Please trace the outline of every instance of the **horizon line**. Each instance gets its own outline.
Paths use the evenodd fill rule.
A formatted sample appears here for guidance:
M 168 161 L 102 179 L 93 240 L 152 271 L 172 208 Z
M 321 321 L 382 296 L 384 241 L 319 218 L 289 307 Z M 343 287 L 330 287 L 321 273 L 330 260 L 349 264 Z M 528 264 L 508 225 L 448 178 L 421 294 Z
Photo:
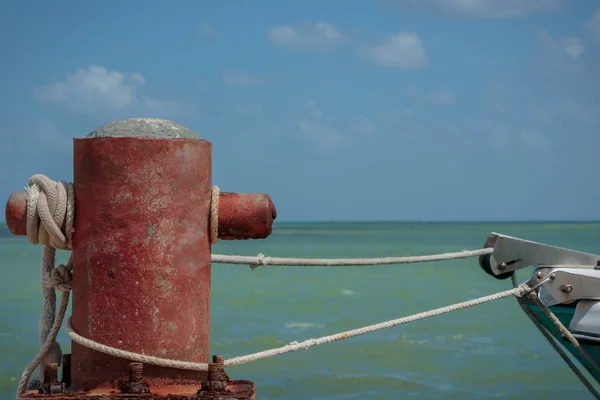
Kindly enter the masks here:
M 452 219 L 444 220 L 443 219 L 437 220 L 402 220 L 398 219 L 382 220 L 378 219 L 368 220 L 348 220 L 344 219 L 336 220 L 280 220 L 276 219 L 274 223 L 280 222 L 283 223 L 506 223 L 510 224 L 511 223 L 600 223 L 600 219 L 575 219 L 571 220 L 565 219 L 542 219 L 520 220 L 456 220 Z

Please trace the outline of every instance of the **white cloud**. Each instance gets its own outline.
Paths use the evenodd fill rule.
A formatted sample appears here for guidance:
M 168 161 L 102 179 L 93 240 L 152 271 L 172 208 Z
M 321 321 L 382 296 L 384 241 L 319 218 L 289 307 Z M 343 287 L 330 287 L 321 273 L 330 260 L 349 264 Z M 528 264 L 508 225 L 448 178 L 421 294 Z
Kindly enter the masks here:
M 387 38 L 382 44 L 376 45 L 368 49 L 365 53 L 366 58 L 371 62 L 382 67 L 395 68 L 402 68 L 407 69 L 424 67 L 427 64 L 428 60 L 422 39 L 418 35 L 409 33 L 398 33 Z
M 305 137 L 310 138 L 312 142 L 316 143 L 319 150 L 328 150 L 335 147 L 341 143 L 342 136 L 336 129 L 320 121 L 314 120 L 305 119 L 297 121 L 297 126 L 301 134 Z
M 544 31 L 538 32 L 538 37 L 542 46 L 542 49 L 547 57 L 549 57 L 551 61 L 558 62 L 579 59 L 584 52 L 585 48 L 581 39 L 577 37 L 566 37 L 558 39 L 553 39 L 548 32 Z
M 591 19 L 585 24 L 586 31 L 587 30 L 592 36 L 592 37 L 599 41 L 600 41 L 600 8 L 594 12 Z
M 235 72 L 231 72 L 225 73 L 223 78 L 226 85 L 231 87 L 238 86 L 251 86 L 263 84 L 268 82 L 269 80 L 265 78 L 253 75 L 243 71 L 239 71 Z
M 296 120 L 295 125 L 300 138 L 314 148 L 318 152 L 330 154 L 345 149 L 351 148 L 367 141 L 376 130 L 376 126 L 367 116 L 360 114 L 351 116 L 333 117 L 326 115 L 321 108 L 316 105 L 314 101 L 310 100 L 304 104 L 304 108 L 303 117 Z
M 291 47 L 309 48 L 314 49 L 327 49 L 341 42 L 343 35 L 334 27 L 325 21 L 321 21 L 316 23 L 307 23 L 296 26 L 288 25 L 282 25 L 271 28 L 268 33 L 268 40 L 272 43 L 276 45 Z
M 576 59 L 580 57 L 583 53 L 585 49 L 580 38 L 574 37 L 568 37 L 561 40 L 561 44 L 563 48 L 564 53 L 571 58 Z
M 125 75 L 116 71 L 108 71 L 105 67 L 92 65 L 87 69 L 79 69 L 74 73 L 68 74 L 65 81 L 47 85 L 36 90 L 37 97 L 43 101 L 58 103 L 67 103 L 74 108 L 90 110 L 98 106 L 105 107 L 115 110 L 120 110 L 130 105 L 135 101 L 137 89 L 146 82 L 140 74 Z
M 120 111 L 135 106 L 146 106 L 154 111 L 167 112 L 180 111 L 181 107 L 176 102 L 153 99 L 147 96 L 139 95 L 139 89 L 147 83 L 140 73 L 125 74 L 117 71 L 110 71 L 104 66 L 93 65 L 86 69 L 80 68 L 73 73 L 69 73 L 64 81 L 52 83 L 34 90 L 39 100 L 44 102 L 62 104 L 78 112 L 92 112 L 100 110 Z
M 307 108 L 306 113 L 306 117 L 296 121 L 296 125 L 302 137 L 312 143 L 320 151 L 328 151 L 336 148 L 341 144 L 343 137 L 341 133 L 323 118 L 323 113 L 321 109 L 319 109 L 313 101 L 308 101 L 306 104 Z
M 515 18 L 524 17 L 536 13 L 557 11 L 569 1 L 567 0 L 391 0 L 392 3 L 401 7 L 418 8 L 424 8 L 439 12 L 460 16 L 480 18 Z

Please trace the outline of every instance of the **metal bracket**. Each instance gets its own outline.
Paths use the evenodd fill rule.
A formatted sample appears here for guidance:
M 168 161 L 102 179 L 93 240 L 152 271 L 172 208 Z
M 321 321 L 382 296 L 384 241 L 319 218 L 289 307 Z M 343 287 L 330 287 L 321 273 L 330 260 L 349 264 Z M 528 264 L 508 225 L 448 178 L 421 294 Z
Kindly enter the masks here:
M 480 259 L 480 265 L 489 273 L 496 277 L 507 277 L 516 270 L 525 268 L 533 265 L 540 266 L 554 266 L 558 265 L 573 266 L 589 266 L 592 270 L 600 259 L 599 255 L 592 254 L 559 247 L 542 244 L 496 233 L 490 233 L 483 248 L 488 248 L 493 247 L 493 252 L 487 261 L 483 255 Z M 486 265 L 483 264 L 484 260 Z
M 540 288 L 538 296 L 541 302 L 547 307 L 571 301 L 584 299 L 589 300 L 600 300 L 600 269 L 564 268 L 556 268 L 549 271 L 544 278 Z

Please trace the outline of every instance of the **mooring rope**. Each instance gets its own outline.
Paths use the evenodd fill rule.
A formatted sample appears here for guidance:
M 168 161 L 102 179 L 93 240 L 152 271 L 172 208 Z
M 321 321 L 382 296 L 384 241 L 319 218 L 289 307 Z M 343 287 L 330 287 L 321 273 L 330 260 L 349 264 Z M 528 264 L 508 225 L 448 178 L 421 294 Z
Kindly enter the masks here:
M 520 296 L 530 289 L 525 285 L 522 286 L 490 295 L 470 300 L 412 315 L 367 326 L 315 339 L 309 339 L 302 342 L 292 342 L 284 346 L 225 360 L 225 367 L 230 367 L 299 350 L 305 350 L 312 347 L 390 328 L 472 307 L 512 296 Z M 77 334 L 73 329 L 69 318 L 66 325 L 68 335 L 74 342 L 91 349 L 109 355 L 126 359 L 133 361 L 146 363 L 164 367 L 197 371 L 207 371 L 208 363 L 201 363 L 182 361 L 145 355 L 127 351 L 101 344 Z
M 53 346 L 57 345 L 56 339 L 61 327 L 67 310 L 69 299 L 69 291 L 63 291 L 59 308 L 57 315 L 50 330 L 49 330 L 47 338 L 34 358 L 25 369 L 18 384 L 17 397 L 19 397 L 26 389 L 32 374 L 38 366 L 42 366 L 45 361 L 47 364 L 52 363 L 59 363 L 55 360 L 51 360 L 48 362 L 47 357 L 45 360 L 46 355 L 50 353 Z
M 53 283 L 58 282 L 58 275 L 62 274 L 68 278 L 70 263 L 55 268 L 55 261 L 56 249 L 70 250 L 72 248 L 75 199 L 73 184 L 65 182 L 56 182 L 43 175 L 38 174 L 31 177 L 26 188 L 27 198 L 27 236 L 30 244 L 44 244 L 41 266 L 42 291 L 44 303 L 39 325 L 40 352 L 37 357 L 39 366 L 39 379 L 41 380 L 44 374 L 45 365 L 51 363 L 61 364 L 62 358 L 62 352 L 59 344 L 52 339 L 49 344 L 50 334 L 56 318 L 56 293 Z M 33 371 L 29 372 L 28 380 Z M 38 365 L 33 366 L 34 370 Z
M 461 259 L 490 254 L 493 252 L 493 248 L 486 248 L 475 250 L 465 250 L 458 252 L 416 256 L 393 257 L 371 258 L 296 258 L 274 257 L 267 257 L 262 254 L 255 256 L 223 255 L 219 254 L 211 254 L 211 260 L 212 263 L 249 265 L 254 268 L 261 266 L 304 266 L 327 267 L 350 266 L 372 266 L 398 264 L 421 263 L 457 259 Z

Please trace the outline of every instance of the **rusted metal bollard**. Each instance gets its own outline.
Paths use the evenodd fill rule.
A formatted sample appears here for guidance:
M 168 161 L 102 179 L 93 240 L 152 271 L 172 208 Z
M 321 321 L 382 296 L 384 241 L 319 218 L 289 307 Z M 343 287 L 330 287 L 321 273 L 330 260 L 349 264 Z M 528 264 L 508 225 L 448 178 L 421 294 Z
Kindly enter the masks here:
M 73 283 L 72 326 L 78 334 L 108 346 L 152 356 L 195 362 L 208 362 L 209 354 L 211 270 L 210 213 L 212 189 L 212 145 L 189 130 L 170 121 L 154 119 L 130 119 L 108 123 L 84 138 L 74 138 L 75 234 L 73 244 Z M 204 373 L 138 364 L 101 353 L 73 343 L 69 373 L 62 375 L 71 381 L 67 391 L 78 391 L 83 396 L 92 391 L 97 395 L 108 394 L 123 376 L 129 376 L 127 388 L 130 394 L 143 394 L 146 389 L 158 400 L 163 395 L 196 396 L 201 382 L 214 382 Z M 226 240 L 267 238 L 277 213 L 268 194 L 220 193 L 218 237 Z M 26 235 L 26 195 L 15 191 L 6 205 L 6 220 L 11 232 L 17 235 Z M 241 381 L 246 386 L 254 383 Z

